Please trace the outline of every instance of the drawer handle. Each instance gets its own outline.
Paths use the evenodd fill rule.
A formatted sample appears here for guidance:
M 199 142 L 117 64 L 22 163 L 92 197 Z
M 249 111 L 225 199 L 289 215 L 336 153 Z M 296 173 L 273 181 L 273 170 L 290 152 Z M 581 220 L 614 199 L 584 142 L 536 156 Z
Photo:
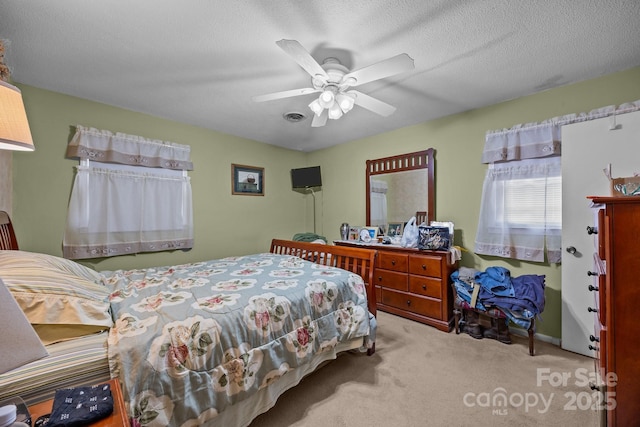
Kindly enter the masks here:
M 594 383 L 592 382 L 590 382 L 589 385 L 590 389 L 595 391 L 599 391 L 600 389 L 600 387 Z
M 426 265 L 423 264 L 422 267 L 423 270 L 426 270 L 427 269 Z
M 594 335 L 590 335 L 589 339 L 590 339 L 591 342 L 598 342 L 600 341 L 599 338 L 595 337 Z
M 410 306 L 411 305 L 411 301 L 409 300 L 407 300 L 407 305 Z
M 396 263 L 395 260 L 392 260 L 391 263 L 393 265 L 397 264 Z
M 597 313 L 598 311 L 599 310 L 591 307 L 588 307 L 588 311 L 590 312 Z
M 590 350 L 597 351 L 599 350 L 599 348 L 591 345 L 588 346 L 588 347 Z
M 427 289 L 427 286 L 424 284 L 423 283 L 422 289 L 425 290 Z
M 586 230 L 589 235 L 596 234 L 598 234 L 598 231 L 596 227 L 587 226 Z
M 600 274 L 597 272 L 588 271 L 587 274 L 589 276 L 597 276 Z
M 589 285 L 588 288 L 589 291 L 599 291 L 599 287 L 594 287 L 593 285 Z
M 380 282 L 382 282 L 382 278 L 380 275 L 378 278 L 379 283 Z

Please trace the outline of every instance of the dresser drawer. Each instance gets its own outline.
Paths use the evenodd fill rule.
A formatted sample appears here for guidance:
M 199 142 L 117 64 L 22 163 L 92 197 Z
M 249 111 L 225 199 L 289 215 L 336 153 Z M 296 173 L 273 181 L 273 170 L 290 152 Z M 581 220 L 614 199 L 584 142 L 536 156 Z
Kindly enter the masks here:
M 606 372 L 606 356 L 607 334 L 607 330 L 601 324 L 600 325 L 596 317 L 594 324 L 594 334 L 590 336 L 590 341 L 589 345 L 596 348 L 594 351 L 595 355 L 595 366 L 601 376 Z M 594 341 L 593 338 L 597 338 L 597 341 Z
M 390 288 L 399 290 L 404 291 L 408 291 L 408 276 L 406 273 L 402 273 L 398 272 L 385 270 L 378 268 L 375 271 L 374 283 L 375 281 L 376 286 L 380 286 L 386 288 Z
M 441 318 L 442 306 L 440 301 L 426 297 L 423 297 L 411 294 L 386 289 L 382 289 L 382 303 L 390 306 L 417 314 L 437 319 Z
M 408 258 L 407 254 L 388 252 L 378 252 L 378 268 L 379 268 L 401 272 L 407 272 Z
M 440 278 L 442 274 L 441 261 L 441 257 L 424 255 L 411 255 L 409 258 L 409 271 L 411 274 L 428 276 Z
M 409 292 L 421 295 L 435 298 L 440 299 L 442 298 L 442 280 L 435 278 L 423 276 L 409 275 Z

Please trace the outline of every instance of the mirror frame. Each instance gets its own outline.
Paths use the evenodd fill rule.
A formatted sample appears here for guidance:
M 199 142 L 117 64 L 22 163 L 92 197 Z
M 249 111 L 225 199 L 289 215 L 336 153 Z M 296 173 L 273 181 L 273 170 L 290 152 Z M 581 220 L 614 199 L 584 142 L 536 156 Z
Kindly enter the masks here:
M 370 197 L 370 178 L 375 175 L 414 170 L 427 169 L 427 224 L 435 220 L 435 196 L 434 173 L 434 149 L 430 148 L 426 150 L 393 156 L 366 161 L 366 225 L 371 226 Z

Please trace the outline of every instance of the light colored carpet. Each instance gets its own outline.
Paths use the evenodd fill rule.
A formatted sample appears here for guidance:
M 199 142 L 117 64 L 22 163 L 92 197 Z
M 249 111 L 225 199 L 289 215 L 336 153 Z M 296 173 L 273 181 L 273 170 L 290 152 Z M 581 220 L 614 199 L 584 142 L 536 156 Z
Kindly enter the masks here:
M 594 366 L 593 359 L 562 350 L 552 344 L 536 341 L 536 355 L 530 357 L 527 338 L 512 335 L 513 344 L 508 345 L 489 339 L 476 340 L 465 334 L 446 333 L 431 327 L 384 312 L 378 312 L 378 329 L 376 353 L 370 357 L 363 354 L 346 353 L 319 369 L 281 397 L 273 408 L 253 421 L 251 427 L 302 426 L 306 427 L 377 426 L 575 426 L 586 427 L 598 425 L 600 413 L 587 407 L 597 403 L 587 383 Z

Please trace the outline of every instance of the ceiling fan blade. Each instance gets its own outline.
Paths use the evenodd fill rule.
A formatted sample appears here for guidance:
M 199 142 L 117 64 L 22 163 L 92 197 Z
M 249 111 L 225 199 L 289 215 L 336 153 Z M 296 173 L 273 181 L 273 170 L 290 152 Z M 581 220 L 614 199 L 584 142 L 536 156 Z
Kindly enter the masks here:
M 358 91 L 353 90 L 348 92 L 346 92 L 355 95 L 355 104 L 360 106 L 382 116 L 386 117 L 396 111 L 396 107 L 365 94 Z
M 325 125 L 327 121 L 328 117 L 328 110 L 324 109 L 320 115 L 319 116 L 315 114 L 314 115 L 311 126 L 314 127 L 320 127 Z
M 326 72 L 311 55 L 298 41 L 283 39 L 275 43 L 288 54 L 308 73 L 313 77 L 320 78 L 325 81 L 329 78 Z
M 302 88 L 300 89 L 296 89 L 279 92 L 272 93 L 263 95 L 253 96 L 251 99 L 255 102 L 261 102 L 279 99 L 304 95 L 312 93 L 320 92 L 320 89 L 308 88 Z
M 404 72 L 414 69 L 414 61 L 406 52 L 374 64 L 349 73 L 342 77 L 342 81 L 346 83 L 350 86 L 356 86 Z M 355 82 L 349 84 L 349 79 L 355 79 Z

